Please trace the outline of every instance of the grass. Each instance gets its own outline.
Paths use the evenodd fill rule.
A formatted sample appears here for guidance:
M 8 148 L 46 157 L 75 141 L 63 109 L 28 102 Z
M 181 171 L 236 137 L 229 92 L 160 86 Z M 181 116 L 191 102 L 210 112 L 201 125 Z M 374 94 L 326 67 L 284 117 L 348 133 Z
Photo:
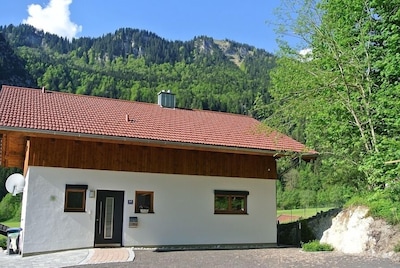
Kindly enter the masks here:
M 9 227 L 20 227 L 20 221 L 10 220 L 6 221 L 0 223 Z
M 324 207 L 322 208 L 307 208 L 301 209 L 283 210 L 277 210 L 277 216 L 282 215 L 288 215 L 297 216 L 303 218 L 303 219 L 311 217 L 315 215 L 319 212 L 323 211 L 327 211 L 333 208 L 331 207 Z
M 10 220 L 6 221 L 0 223 L 2 224 L 12 228 L 15 227 L 20 227 L 20 221 Z M 0 248 L 3 248 L 4 250 L 6 244 L 7 238 L 6 236 L 0 235 Z
M 14 219 L 6 221 L 3 222 L 0 222 L 2 224 L 12 228 L 15 227 L 20 227 L 20 221 L 18 221 Z M 5 249 L 7 244 L 7 237 L 2 235 L 0 235 L 0 248 L 1 248 Z

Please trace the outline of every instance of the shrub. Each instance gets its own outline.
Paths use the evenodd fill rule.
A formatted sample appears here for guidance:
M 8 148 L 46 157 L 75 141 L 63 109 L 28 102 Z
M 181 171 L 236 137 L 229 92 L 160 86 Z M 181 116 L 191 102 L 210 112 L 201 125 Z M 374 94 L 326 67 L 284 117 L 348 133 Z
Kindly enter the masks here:
M 334 250 L 332 246 L 328 244 L 324 243 L 321 243 L 317 240 L 313 240 L 313 241 L 306 243 L 303 244 L 302 247 L 303 250 L 308 252 L 325 251 L 332 251 Z
M 1 200 L 0 205 L 0 221 L 4 221 L 12 219 L 16 219 L 20 218 L 21 197 L 21 195 L 13 196 L 10 194 L 8 194 Z
M 397 253 L 400 252 L 400 241 L 396 246 L 395 244 L 394 251 L 395 252 Z
M 2 235 L 0 235 L 0 247 L 4 249 L 8 248 L 7 247 L 7 237 Z
M 367 203 L 364 196 L 362 195 L 358 195 L 351 198 L 351 199 L 347 201 L 344 207 L 349 208 L 347 207 L 356 206 L 367 206 Z
M 400 207 L 400 202 L 393 199 L 388 191 L 376 191 L 378 192 L 369 193 L 362 195 L 354 197 L 346 203 L 346 207 L 354 205 L 361 205 L 365 206 L 369 208 L 369 213 L 372 217 L 384 219 L 386 221 L 390 224 L 395 225 L 400 223 L 400 212 L 396 209 Z

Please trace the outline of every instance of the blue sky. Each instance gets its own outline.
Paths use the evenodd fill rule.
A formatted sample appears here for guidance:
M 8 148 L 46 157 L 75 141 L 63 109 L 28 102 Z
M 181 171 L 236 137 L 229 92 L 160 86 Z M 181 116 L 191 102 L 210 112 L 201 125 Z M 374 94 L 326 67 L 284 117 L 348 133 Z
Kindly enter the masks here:
M 173 0 L 168 1 L 156 0 L 116 0 L 112 1 L 106 0 L 102 1 L 96 0 L 7 0 L 1 2 L 2 12 L 0 19 L 0 25 L 27 23 L 46 31 L 70 38 L 83 36 L 96 37 L 113 32 L 122 27 L 136 28 L 150 31 L 166 39 L 187 41 L 196 36 L 204 35 L 217 39 L 228 39 L 262 48 L 273 53 L 277 51 L 276 39 L 273 27 L 265 22 L 273 19 L 274 9 L 279 6 L 279 0 L 192 0 L 183 1 Z

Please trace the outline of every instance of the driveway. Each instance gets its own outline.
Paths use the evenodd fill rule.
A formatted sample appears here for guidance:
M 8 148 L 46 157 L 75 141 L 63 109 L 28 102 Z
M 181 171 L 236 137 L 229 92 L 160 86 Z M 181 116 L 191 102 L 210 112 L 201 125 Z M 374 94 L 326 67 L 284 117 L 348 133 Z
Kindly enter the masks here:
M 236 250 L 210 250 L 188 251 L 175 251 L 157 252 L 149 250 L 135 250 L 135 258 L 134 262 L 114 263 L 72 266 L 78 268 L 87 268 L 91 267 L 104 268 L 113 267 L 117 268 L 134 267 L 212 267 L 294 267 L 335 267 L 339 268 L 343 267 L 362 268 L 389 268 L 400 267 L 400 257 L 398 252 L 397 257 L 397 262 L 388 258 L 381 258 L 363 255 L 348 255 L 337 252 L 303 252 L 297 248 L 270 248 L 266 249 Z

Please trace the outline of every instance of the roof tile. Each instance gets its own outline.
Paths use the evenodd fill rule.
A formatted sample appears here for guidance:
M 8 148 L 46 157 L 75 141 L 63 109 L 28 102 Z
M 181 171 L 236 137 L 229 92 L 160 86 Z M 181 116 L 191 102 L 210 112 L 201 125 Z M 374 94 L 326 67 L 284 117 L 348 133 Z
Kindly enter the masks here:
M 198 110 L 194 110 L 163 108 L 156 104 L 145 103 L 56 92 L 46 90 L 44 94 L 42 90 L 10 86 L 3 86 L 0 92 L 0 129 L 6 127 L 24 128 L 39 131 L 58 131 L 82 134 L 100 135 L 184 143 L 255 149 L 274 151 L 288 151 L 315 154 L 315 151 L 307 149 L 304 145 L 285 135 L 269 129 L 257 120 L 247 116 L 227 113 Z

